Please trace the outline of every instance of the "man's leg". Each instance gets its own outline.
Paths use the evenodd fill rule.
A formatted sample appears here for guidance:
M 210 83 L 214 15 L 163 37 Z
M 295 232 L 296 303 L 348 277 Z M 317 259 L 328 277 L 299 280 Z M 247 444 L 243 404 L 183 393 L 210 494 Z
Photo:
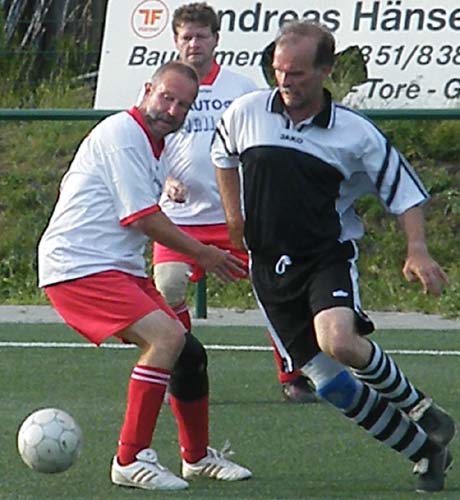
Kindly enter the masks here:
M 165 390 L 170 378 L 171 371 L 184 346 L 185 330 L 148 278 L 140 278 L 117 271 L 107 271 L 75 280 L 60 283 L 46 288 L 46 293 L 55 308 L 69 325 L 91 342 L 98 345 L 113 334 L 125 342 L 137 345 L 141 350 L 141 355 L 130 376 L 125 416 L 121 430 L 117 455 L 113 458 L 111 472 L 112 481 L 116 484 L 151 490 L 162 489 L 182 489 L 188 487 L 187 483 L 159 464 L 154 450 L 150 446 Z
M 360 368 L 352 367 L 354 376 L 375 389 L 387 399 L 407 414 L 423 428 L 430 436 L 434 440 L 440 444 L 447 445 L 453 438 L 456 432 L 455 423 L 452 417 L 410 382 L 393 359 L 374 342 L 369 340 L 372 349 L 369 361 Z
M 445 471 L 450 465 L 452 458 L 447 449 L 433 441 L 420 426 L 415 423 L 402 411 L 371 387 L 357 379 L 342 365 L 323 353 L 319 353 L 302 368 L 303 372 L 312 379 L 316 386 L 319 395 L 342 412 L 345 416 L 367 431 L 372 437 L 395 450 L 416 464 L 414 469 L 418 474 L 416 485 L 417 491 L 439 491 L 443 489 Z
M 192 334 L 188 332 L 184 349 L 175 366 L 172 375 L 170 385 L 170 405 L 178 426 L 180 452 L 183 459 L 192 463 L 197 461 L 204 457 L 207 452 L 209 433 L 208 397 L 209 393 L 209 386 L 207 370 L 207 353 L 201 344 Z
M 352 387 L 344 413 L 351 418 L 357 417 L 371 429 L 380 424 L 379 433 L 373 437 L 383 436 L 399 443 L 395 449 L 402 452 L 402 444 L 412 451 L 423 435 L 429 433 L 429 438 L 415 456 L 405 455 L 413 461 L 419 461 L 421 456 L 427 459 L 429 464 L 440 464 L 438 458 L 441 450 L 446 456 L 445 443 L 432 434 L 433 429 L 423 430 L 423 420 L 419 419 L 420 426 L 406 423 L 414 421 L 409 418 L 411 409 L 417 406 L 424 397 L 408 380 L 394 363 L 390 363 L 388 357 L 383 357 L 388 361 L 386 367 L 395 371 L 398 383 L 391 386 L 390 391 L 385 381 L 386 375 L 381 378 L 385 383 L 381 387 L 377 378 L 372 385 L 363 382 L 346 371 L 346 375 L 341 374 L 341 382 L 337 385 L 339 391 L 346 390 L 345 386 Z M 365 367 L 375 368 L 371 362 L 375 359 L 376 345 L 355 333 L 355 313 L 347 307 L 337 307 L 321 311 L 315 316 L 314 323 L 318 344 L 323 352 L 340 364 L 357 369 L 364 369 L 364 374 L 369 374 Z M 430 470 L 428 480 L 420 474 L 421 485 L 419 489 L 442 489 L 440 475 L 444 476 L 444 465 L 442 464 L 435 470 Z M 323 387 L 328 384 L 322 383 L 320 392 L 329 392 Z M 445 458 L 449 463 L 450 464 L 452 458 Z M 398 432 L 405 430 L 398 438 Z M 302 370 L 308 375 L 309 370 Z M 384 392 L 379 392 L 383 386 Z M 437 445 L 437 449 L 431 445 Z
M 209 434 L 209 400 L 208 396 L 209 388 L 207 370 L 207 357 L 206 352 L 201 343 L 190 333 L 191 325 L 189 310 L 185 302 L 186 288 L 191 270 L 188 264 L 180 262 L 156 264 L 154 268 L 154 277 L 157 288 L 176 313 L 183 324 L 188 330 L 185 347 L 175 366 L 171 377 L 169 402 L 177 423 L 180 449 L 183 462 L 182 470 L 184 478 L 191 479 L 197 475 L 223 480 L 237 480 L 249 478 L 251 474 L 249 470 L 226 459 L 208 446 Z
M 447 445 L 455 435 L 455 424 L 452 418 L 421 391 L 412 384 L 392 358 L 374 342 L 355 333 L 354 327 L 348 325 L 354 325 L 354 313 L 349 308 L 334 308 L 318 313 L 315 325 L 323 339 L 322 344 L 324 351 L 343 364 L 352 368 L 354 376 L 374 389 L 400 409 L 406 413 L 423 428 L 433 440 L 443 445 Z
M 186 262 L 167 262 L 154 265 L 154 278 L 155 286 L 168 304 L 174 311 L 186 329 L 190 332 L 192 327 L 190 312 L 186 300 L 186 294 L 189 278 L 192 272 L 191 267 Z
M 292 372 L 283 372 L 283 360 L 275 344 L 269 335 L 269 337 L 273 347 L 273 351 L 275 362 L 277 367 L 278 379 L 282 387 L 283 394 L 286 400 L 295 403 L 311 403 L 318 402 L 314 387 L 310 380 L 299 370 L 296 370 Z
M 201 343 L 189 332 L 186 336 L 186 344 L 173 370 L 170 385 L 170 407 L 177 421 L 180 450 L 182 461 L 182 473 L 185 479 L 192 479 L 196 477 L 205 477 L 222 480 L 232 481 L 250 478 L 252 474 L 249 470 L 225 458 L 225 456 L 208 446 L 209 438 L 208 412 L 209 406 L 209 389 L 207 369 L 207 354 Z
M 131 374 L 128 389 L 127 405 L 123 425 L 121 429 L 117 454 L 113 461 L 111 475 L 115 484 L 146 489 L 182 489 L 188 486 L 186 482 L 177 477 L 158 463 L 156 454 L 150 447 L 159 412 L 172 369 L 184 345 L 185 337 L 182 325 L 162 311 L 156 310 L 116 335 L 125 342 L 137 344 L 143 352 Z

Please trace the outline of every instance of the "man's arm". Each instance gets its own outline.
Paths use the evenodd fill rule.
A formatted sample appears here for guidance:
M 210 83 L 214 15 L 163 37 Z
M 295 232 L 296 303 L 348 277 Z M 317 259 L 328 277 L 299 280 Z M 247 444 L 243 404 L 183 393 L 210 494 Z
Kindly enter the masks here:
M 406 237 L 407 247 L 407 255 L 403 270 L 403 274 L 408 281 L 414 281 L 418 279 L 422 284 L 424 293 L 431 293 L 439 296 L 443 289 L 444 285 L 448 283 L 448 278 L 440 266 L 429 254 L 425 238 L 424 227 L 424 219 L 423 212 L 421 207 L 413 207 L 398 217 L 400 221 Z
M 243 241 L 244 229 L 244 221 L 241 210 L 240 187 L 240 182 L 238 168 L 220 168 L 216 167 L 216 177 L 224 210 L 230 238 L 235 247 L 244 250 L 245 248 Z
M 246 275 L 245 264 L 240 260 L 229 253 L 221 250 L 214 246 L 210 245 L 205 245 L 183 232 L 162 212 L 159 211 L 141 218 L 133 222 L 131 226 L 141 231 L 153 240 L 158 242 L 163 245 L 190 256 L 196 260 L 200 265 L 208 271 L 213 272 L 220 278 L 226 281 L 231 281 L 235 280 L 235 275 L 240 277 Z

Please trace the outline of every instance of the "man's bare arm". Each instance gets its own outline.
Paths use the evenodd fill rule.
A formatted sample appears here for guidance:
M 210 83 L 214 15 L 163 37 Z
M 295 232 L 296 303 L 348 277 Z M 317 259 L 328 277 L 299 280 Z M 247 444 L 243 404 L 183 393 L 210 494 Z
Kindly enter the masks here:
M 224 210 L 230 238 L 235 247 L 241 249 L 245 249 L 243 240 L 244 230 L 244 221 L 241 209 L 240 184 L 239 174 L 237 168 L 222 169 L 216 167 L 216 177 Z
M 183 232 L 162 212 L 159 211 L 141 218 L 133 222 L 132 226 L 143 232 L 153 240 L 177 251 L 188 255 L 195 259 L 198 263 L 208 271 L 214 272 L 216 275 L 225 281 L 233 281 L 236 275 L 246 275 L 245 264 L 240 260 L 229 253 L 221 250 L 214 246 L 210 245 L 205 245 Z

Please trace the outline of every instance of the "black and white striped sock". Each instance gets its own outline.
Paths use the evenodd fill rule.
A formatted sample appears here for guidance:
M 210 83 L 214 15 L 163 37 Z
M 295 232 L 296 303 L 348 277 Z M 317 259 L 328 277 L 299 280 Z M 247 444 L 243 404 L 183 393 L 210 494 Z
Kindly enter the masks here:
M 376 439 L 400 453 L 413 462 L 417 462 L 423 458 L 439 451 L 439 447 L 428 438 L 427 434 L 404 413 L 371 387 L 357 380 L 357 392 L 352 404 L 347 408 L 342 410 L 344 415 L 362 427 Z
M 407 378 L 391 357 L 386 353 L 374 342 L 370 341 L 372 348 L 371 356 L 368 365 L 362 369 L 352 369 L 354 376 L 377 391 L 388 400 L 400 409 L 407 413 L 426 396 L 414 386 Z

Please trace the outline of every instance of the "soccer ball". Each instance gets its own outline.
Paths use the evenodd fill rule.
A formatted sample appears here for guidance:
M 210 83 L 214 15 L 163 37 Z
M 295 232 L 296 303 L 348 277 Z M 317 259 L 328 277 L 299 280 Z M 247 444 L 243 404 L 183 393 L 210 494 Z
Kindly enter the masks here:
M 82 443 L 82 434 L 78 425 L 70 415 L 62 410 L 54 408 L 44 408 L 36 411 L 29 415 L 22 423 L 18 431 L 17 440 L 18 451 L 25 464 L 35 471 L 46 473 L 54 473 L 66 471 L 76 460 L 80 454 Z

